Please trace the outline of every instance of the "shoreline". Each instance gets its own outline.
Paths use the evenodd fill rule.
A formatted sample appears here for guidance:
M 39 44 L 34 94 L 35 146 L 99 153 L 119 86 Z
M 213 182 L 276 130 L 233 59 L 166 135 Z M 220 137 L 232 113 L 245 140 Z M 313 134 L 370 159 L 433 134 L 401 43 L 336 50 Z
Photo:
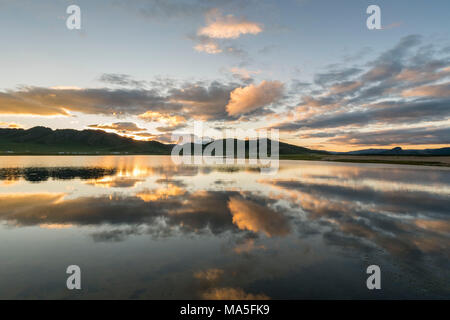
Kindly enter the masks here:
M 412 165 L 439 167 L 450 167 L 450 156 L 409 155 L 399 155 L 395 156 L 391 155 L 303 155 L 282 155 L 279 160 L 304 160 L 337 162 L 350 163 L 362 163 L 385 164 Z
M 417 155 L 400 155 L 396 156 L 388 155 L 330 155 L 308 154 L 294 154 L 290 155 L 280 155 L 279 160 L 315 161 L 339 162 L 348 163 L 362 163 L 385 164 L 410 165 L 415 165 L 437 167 L 450 167 L 450 156 L 439 156 Z M 73 157 L 76 156 L 170 156 L 170 154 L 156 154 L 122 153 L 78 153 L 74 154 L 36 153 L 7 153 L 3 154 L 0 154 L 0 157 L 29 156 L 56 156 L 60 157 L 69 156 Z

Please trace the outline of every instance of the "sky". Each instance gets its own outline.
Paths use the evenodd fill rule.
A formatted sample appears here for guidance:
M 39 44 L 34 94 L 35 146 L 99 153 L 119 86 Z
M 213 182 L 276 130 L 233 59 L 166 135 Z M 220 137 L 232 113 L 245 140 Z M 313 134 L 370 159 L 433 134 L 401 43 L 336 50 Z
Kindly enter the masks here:
M 194 121 L 201 121 L 220 132 L 224 129 L 278 129 L 282 141 L 310 148 L 334 151 L 400 147 L 420 149 L 450 147 L 450 34 L 450 1 L 318 0 L 126 0 L 73 1 L 65 0 L 0 0 L 0 128 L 29 128 L 40 125 L 56 129 L 99 129 L 139 139 L 171 142 L 172 133 L 192 132 Z M 369 30 L 366 25 L 368 5 L 378 5 L 381 10 L 381 30 Z M 71 29 L 66 27 L 67 7 L 76 4 L 81 10 L 81 29 Z

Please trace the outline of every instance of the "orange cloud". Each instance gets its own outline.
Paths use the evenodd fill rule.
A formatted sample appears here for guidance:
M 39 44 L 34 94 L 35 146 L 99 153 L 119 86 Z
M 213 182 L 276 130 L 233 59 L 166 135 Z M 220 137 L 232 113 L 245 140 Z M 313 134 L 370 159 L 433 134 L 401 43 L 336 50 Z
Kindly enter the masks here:
M 149 111 L 148 111 L 138 116 L 142 119 L 151 122 L 161 122 L 166 123 L 172 125 L 176 125 L 184 122 L 187 120 L 182 116 L 175 115 L 173 116 L 169 115 L 165 115 L 159 112 Z
M 278 81 L 263 81 L 258 85 L 256 86 L 252 84 L 243 88 L 237 88 L 230 93 L 230 100 L 226 107 L 226 109 L 229 115 L 233 115 L 244 114 L 278 101 L 283 96 L 284 84 Z
M 49 95 L 41 97 L 37 97 L 33 96 L 26 91 L 18 92 L 13 94 L 0 92 L 0 114 L 29 114 L 45 116 L 50 116 L 61 115 L 68 116 L 69 114 L 63 106 L 59 105 L 53 105 L 44 101 L 45 100 L 54 100 L 55 97 Z
M 105 177 L 100 179 L 96 179 L 85 183 L 96 187 L 115 188 L 130 188 L 134 187 L 145 180 L 131 177 L 126 177 L 121 176 L 117 177 Z
M 448 82 L 443 84 L 433 85 L 423 86 L 403 91 L 402 94 L 405 97 L 425 96 L 438 97 L 449 97 L 450 95 L 450 82 Z
M 265 249 L 265 246 L 263 245 L 255 245 L 255 243 L 254 239 L 247 239 L 244 243 L 237 245 L 233 250 L 236 254 L 248 253 L 254 250 L 259 249 Z
M 450 222 L 445 221 L 441 220 L 430 220 L 418 219 L 414 221 L 415 225 L 423 229 L 445 234 L 450 234 Z
M 23 127 L 19 124 L 14 123 L 0 122 L 0 128 L 21 128 Z
M 235 39 L 245 34 L 257 34 L 263 31 L 262 25 L 254 22 L 248 21 L 243 18 L 237 18 L 232 15 L 223 16 L 216 8 L 207 14 L 206 18 L 207 22 L 207 26 L 201 28 L 198 32 L 198 36 L 205 36 L 210 38 L 229 39 Z
M 134 89 L 120 90 L 112 90 L 107 88 L 83 89 L 69 89 L 62 87 L 45 88 L 43 87 L 25 87 L 15 91 L 11 90 L 0 92 L 0 114 L 20 114 L 46 116 L 70 116 L 72 112 L 78 112 L 88 114 L 105 114 L 109 115 L 130 114 L 140 114 L 148 110 L 167 112 L 180 108 L 167 103 L 166 99 L 158 94 L 155 90 L 138 90 Z
M 71 224 L 40 224 L 39 226 L 40 228 L 49 229 L 67 229 L 73 227 L 73 225 Z
M 338 84 L 335 85 L 330 88 L 330 94 L 339 94 L 344 93 L 355 90 L 363 85 L 360 81 L 349 81 L 351 82 L 346 82 Z
M 263 232 L 267 237 L 278 236 L 286 236 L 290 231 L 288 222 L 285 216 L 270 209 L 248 200 L 242 199 L 238 197 L 231 197 L 228 203 L 229 210 L 230 210 L 233 217 L 232 220 L 237 227 L 242 230 L 249 230 L 255 232 Z
M 90 128 L 105 129 L 114 130 L 118 132 L 124 133 L 131 132 L 136 132 L 145 131 L 147 130 L 143 128 L 139 128 L 135 123 L 131 122 L 117 122 L 107 125 L 100 125 L 96 124 L 87 126 Z
M 136 196 L 142 199 L 143 201 L 148 202 L 156 201 L 161 200 L 166 200 L 172 197 L 174 197 L 185 194 L 186 190 L 184 189 L 171 184 L 169 184 L 167 188 L 158 189 L 149 191 L 149 190 L 136 194 Z
M 196 51 L 201 52 L 205 52 L 209 54 L 217 54 L 222 52 L 223 51 L 217 43 L 210 41 L 209 42 L 197 44 L 194 48 Z
M 195 278 L 205 280 L 209 282 L 213 282 L 218 280 L 221 278 L 224 273 L 225 272 L 221 269 L 209 269 L 205 271 L 200 271 L 195 273 L 194 276 Z
M 0 200 L 2 211 L 0 214 L 2 220 L 10 221 L 15 225 L 21 225 L 21 221 L 24 217 L 27 218 L 33 219 L 32 215 L 26 214 L 42 206 L 53 206 L 64 201 L 65 193 L 24 193 L 4 194 L 0 195 Z M 47 214 L 40 214 L 36 214 L 36 219 L 44 224 L 46 223 L 47 218 Z
M 445 67 L 447 68 L 442 68 L 437 72 L 427 70 L 417 69 L 405 69 L 400 73 L 396 77 L 397 80 L 407 81 L 413 83 L 426 81 L 427 82 L 437 81 L 438 80 L 443 79 L 449 75 L 450 75 L 450 67 Z

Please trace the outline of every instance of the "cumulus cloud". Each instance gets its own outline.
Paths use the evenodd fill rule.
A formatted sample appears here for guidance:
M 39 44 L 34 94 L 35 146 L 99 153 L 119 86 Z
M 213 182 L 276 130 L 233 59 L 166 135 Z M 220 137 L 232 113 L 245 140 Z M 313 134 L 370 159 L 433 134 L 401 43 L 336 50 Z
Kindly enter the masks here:
M 228 114 L 233 116 L 236 115 L 248 113 L 276 102 L 282 99 L 284 87 L 283 83 L 276 81 L 263 81 L 258 85 L 251 85 L 241 88 L 237 88 L 230 93 L 230 101 L 226 107 Z
M 254 35 L 262 32 L 263 28 L 261 24 L 249 21 L 244 18 L 237 18 L 233 15 L 229 15 L 223 16 L 219 10 L 215 9 L 207 13 L 206 18 L 207 25 L 198 30 L 198 36 L 205 36 L 210 38 L 223 39 L 235 39 L 243 35 L 248 34 L 252 34 Z

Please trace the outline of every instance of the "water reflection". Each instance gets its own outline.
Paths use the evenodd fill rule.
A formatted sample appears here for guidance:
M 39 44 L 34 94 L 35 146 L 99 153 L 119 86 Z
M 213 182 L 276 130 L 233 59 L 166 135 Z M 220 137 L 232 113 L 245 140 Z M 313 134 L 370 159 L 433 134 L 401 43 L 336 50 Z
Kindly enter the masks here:
M 115 169 L 100 168 L 96 167 L 92 168 L 76 168 L 68 167 L 46 168 L 39 167 L 35 168 L 0 168 L 0 180 L 14 181 L 21 179 L 32 182 L 39 182 L 46 181 L 50 179 L 59 180 L 67 180 L 79 178 L 80 179 L 99 179 L 106 176 L 111 176 L 117 173 Z
M 245 166 L 174 166 L 168 157 L 143 157 L 13 157 L 0 157 L 0 180 L 8 183 L 0 184 L 0 240 L 3 244 L 2 260 L 9 262 L 0 266 L 0 279 L 6 284 L 0 288 L 0 298 L 75 298 L 59 286 L 64 277 L 59 270 L 70 260 L 89 270 L 88 289 L 77 297 L 86 298 L 118 297 L 123 298 L 265 299 L 273 298 L 449 298 L 450 260 L 450 170 L 445 168 L 282 161 L 278 175 L 269 178 L 259 174 L 258 168 Z M 365 268 L 371 264 L 381 265 L 383 272 L 383 292 L 369 292 L 365 286 Z M 44 270 L 45 292 L 38 292 L 40 284 L 33 280 L 33 270 Z M 28 259 L 24 252 L 32 248 L 36 254 Z

